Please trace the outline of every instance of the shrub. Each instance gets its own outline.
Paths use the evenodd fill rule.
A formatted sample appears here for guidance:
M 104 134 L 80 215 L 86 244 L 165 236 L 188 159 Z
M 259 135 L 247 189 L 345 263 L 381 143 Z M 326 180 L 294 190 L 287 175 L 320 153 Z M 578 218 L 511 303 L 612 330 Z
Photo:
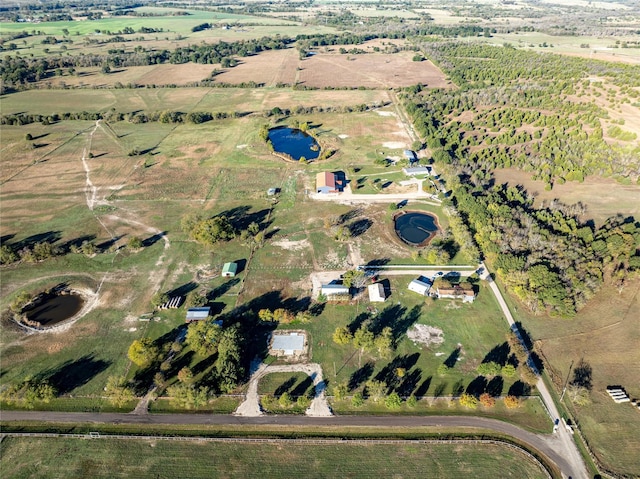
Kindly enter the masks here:
M 504 403 L 507 408 L 516 408 L 520 406 L 520 402 L 519 398 L 515 396 L 509 395 L 504 398 Z
M 464 393 L 460 396 L 459 400 L 460 404 L 466 407 L 471 409 L 475 409 L 476 408 L 478 403 L 478 399 L 474 396 L 470 394 Z
M 385 398 L 385 406 L 389 409 L 397 409 L 401 408 L 402 400 L 398 394 L 399 393 L 393 392 Z
M 481 404 L 485 407 L 492 407 L 494 406 L 496 401 L 495 400 L 492 396 L 487 393 L 482 393 L 479 399 L 479 400 Z

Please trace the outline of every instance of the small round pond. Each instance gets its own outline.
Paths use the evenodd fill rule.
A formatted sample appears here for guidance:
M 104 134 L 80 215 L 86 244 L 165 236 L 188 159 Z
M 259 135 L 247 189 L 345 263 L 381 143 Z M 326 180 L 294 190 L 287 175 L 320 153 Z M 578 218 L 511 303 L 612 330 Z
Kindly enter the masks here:
M 42 300 L 37 302 L 37 304 L 25 311 L 29 323 L 37 323 L 42 327 L 51 327 L 75 316 L 82 308 L 84 304 L 84 300 L 79 294 L 50 294 L 42 297 Z
M 316 159 L 320 153 L 320 147 L 314 138 L 310 135 L 300 130 L 287 127 L 280 127 L 269 130 L 268 138 L 273 146 L 274 151 L 280 153 L 284 153 L 298 162 L 302 156 L 307 160 Z
M 437 218 L 433 215 L 427 213 L 415 212 L 402 212 L 394 217 L 396 235 L 405 242 L 413 246 L 421 246 L 427 243 L 435 234 L 439 230 L 437 222 Z

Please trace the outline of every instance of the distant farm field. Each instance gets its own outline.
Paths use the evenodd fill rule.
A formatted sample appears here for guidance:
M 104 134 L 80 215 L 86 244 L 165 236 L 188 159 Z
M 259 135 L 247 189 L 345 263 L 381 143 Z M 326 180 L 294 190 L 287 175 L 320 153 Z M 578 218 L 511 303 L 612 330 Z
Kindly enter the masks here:
M 544 182 L 531 179 L 531 173 L 511 168 L 506 169 L 496 169 L 494 173 L 497 183 L 507 183 L 511 185 L 521 185 L 530 193 L 534 194 L 538 205 L 543 201 L 550 201 L 557 198 L 564 203 L 569 204 L 580 202 L 587 206 L 587 211 L 582 220 L 592 219 L 600 226 L 607 218 L 620 214 L 628 216 L 640 217 L 640 185 L 624 185 L 610 178 L 588 177 L 582 183 L 571 181 L 564 184 L 555 184 L 551 191 L 546 191 Z
M 412 85 L 420 83 L 432 88 L 445 88 L 451 86 L 442 72 L 431 61 L 413 62 L 411 52 L 389 53 L 344 54 L 319 52 L 300 61 L 296 50 L 287 49 L 269 52 L 252 57 L 243 58 L 239 65 L 217 76 L 215 80 L 233 84 L 252 80 L 261 83 L 272 85 L 277 83 L 294 84 L 313 88 L 334 87 L 392 88 Z
M 230 478 L 334 477 L 338 475 L 351 478 L 392 477 L 415 478 L 445 478 L 468 476 L 493 479 L 499 471 L 500 477 L 517 477 L 521 479 L 537 479 L 547 477 L 540 466 L 519 450 L 492 444 L 387 444 L 383 445 L 349 444 L 305 445 L 287 442 L 260 444 L 194 441 L 186 442 L 154 441 L 150 440 L 4 438 L 1 465 L 4 479 L 40 477 L 56 478 L 95 477 L 120 477 L 155 478 L 159 477 Z
M 183 112 L 196 111 L 221 112 L 238 112 L 247 113 L 268 111 L 275 107 L 293 109 L 298 106 L 343 107 L 386 102 L 390 101 L 389 93 L 382 91 L 363 90 L 347 91 L 340 90 L 324 92 L 304 91 L 276 88 L 253 89 L 235 88 L 159 88 L 155 89 L 104 89 L 96 90 L 88 89 L 60 91 L 40 90 L 16 93 L 2 96 L 2 115 L 22 113 L 50 115 L 56 113 L 90 111 L 105 111 L 112 108 L 119 112 L 143 111 L 148 112 L 171 110 Z M 24 128 L 34 128 L 33 124 Z

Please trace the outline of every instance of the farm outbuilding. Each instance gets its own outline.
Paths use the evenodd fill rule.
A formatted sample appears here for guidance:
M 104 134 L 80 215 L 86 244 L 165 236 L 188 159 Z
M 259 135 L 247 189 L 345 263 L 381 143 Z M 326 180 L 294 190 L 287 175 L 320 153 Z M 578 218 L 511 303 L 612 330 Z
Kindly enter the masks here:
M 411 150 L 404 150 L 404 155 L 407 160 L 411 163 L 414 163 L 418 161 L 418 160 L 417 156 L 415 152 Z
M 321 293 L 328 297 L 338 295 L 349 295 L 350 292 L 349 287 L 341 284 L 325 284 L 321 286 Z
M 431 175 L 431 167 L 425 166 L 416 166 L 418 167 L 413 167 L 403 168 L 403 173 L 408 176 L 427 175 Z
M 383 284 L 379 283 L 375 283 L 368 286 L 369 302 L 384 302 L 386 298 Z
M 323 194 L 335 193 L 339 192 L 336 179 L 336 175 L 331 172 L 321 172 L 316 175 L 316 192 Z
M 278 333 L 272 335 L 269 349 L 269 353 L 275 356 L 289 356 L 300 355 L 305 352 L 305 334 L 298 332 L 291 332 L 289 333 Z
M 237 263 L 233 262 L 228 262 L 223 265 L 222 274 L 220 274 L 224 277 L 235 277 L 237 270 L 238 266 Z
M 197 307 L 195 308 L 190 308 L 187 310 L 185 322 L 189 323 L 195 321 L 202 321 L 207 319 L 210 315 L 210 307 Z
M 417 293 L 424 296 L 427 296 L 431 287 L 431 283 L 418 279 L 414 279 L 409 283 L 408 288 L 409 290 Z

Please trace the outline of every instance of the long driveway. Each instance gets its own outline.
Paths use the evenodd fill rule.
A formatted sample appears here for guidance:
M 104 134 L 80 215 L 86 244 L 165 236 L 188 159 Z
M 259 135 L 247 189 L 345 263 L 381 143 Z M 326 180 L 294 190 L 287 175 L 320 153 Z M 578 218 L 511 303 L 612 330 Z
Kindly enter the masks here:
M 557 450 L 566 458 L 571 468 L 561 470 L 569 477 L 576 479 L 589 479 L 589 475 L 583 458 L 578 450 L 572 434 L 565 428 L 561 426 L 554 436 L 559 439 L 560 443 Z M 500 306 L 512 330 L 519 334 L 515 321 L 498 287 L 491 277 L 485 265 L 481 263 L 480 267 L 484 270 L 483 279 L 486 279 Z M 550 415 L 554 418 L 560 418 L 560 415 L 546 384 L 540 376 L 536 386 Z
M 271 415 L 255 417 L 246 417 L 229 415 L 189 414 L 157 414 L 139 415 L 119 413 L 79 413 L 40 411 L 3 411 L 0 415 L 1 421 L 40 421 L 56 423 L 136 424 L 157 425 L 161 424 L 222 425 L 286 425 L 295 426 L 380 427 L 407 428 L 424 427 L 427 434 L 429 427 L 460 428 L 479 428 L 511 436 L 540 451 L 559 467 L 568 478 L 567 471 L 574 470 L 572 464 L 566 458 L 558 435 L 543 435 L 532 433 L 512 424 L 488 418 L 459 416 L 335 416 L 321 417 L 278 415 Z

